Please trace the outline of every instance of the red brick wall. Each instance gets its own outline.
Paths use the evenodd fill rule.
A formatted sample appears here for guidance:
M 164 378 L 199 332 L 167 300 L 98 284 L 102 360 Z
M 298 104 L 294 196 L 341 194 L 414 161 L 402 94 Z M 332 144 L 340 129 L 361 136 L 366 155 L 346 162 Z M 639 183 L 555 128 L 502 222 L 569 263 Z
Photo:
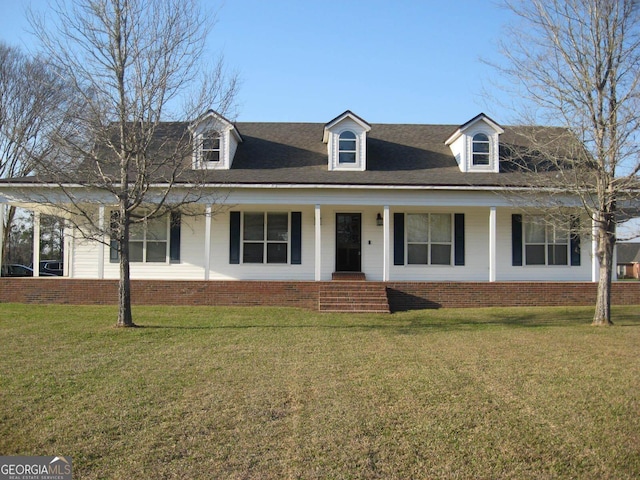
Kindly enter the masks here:
M 422 308 L 480 307 L 503 306 L 569 306 L 590 305 L 595 304 L 597 284 L 586 282 L 498 282 L 494 283 L 480 282 L 451 283 L 439 282 L 430 283 L 420 282 L 392 282 L 387 284 L 389 301 L 394 311 Z M 617 305 L 631 305 L 640 304 L 640 282 L 621 282 L 612 284 L 612 304 Z
M 388 282 L 386 286 L 392 311 L 424 308 L 479 307 L 494 306 L 591 305 L 595 302 L 596 284 L 583 282 Z M 132 300 L 134 304 L 250 306 L 254 305 L 277 306 L 288 306 L 312 309 L 317 309 L 320 282 L 190 281 L 133 280 L 132 285 Z M 58 278 L 0 278 L 0 303 L 14 302 L 18 303 L 117 304 L 117 280 L 89 280 Z M 614 305 L 640 305 L 640 282 L 620 282 L 613 284 L 612 301 Z

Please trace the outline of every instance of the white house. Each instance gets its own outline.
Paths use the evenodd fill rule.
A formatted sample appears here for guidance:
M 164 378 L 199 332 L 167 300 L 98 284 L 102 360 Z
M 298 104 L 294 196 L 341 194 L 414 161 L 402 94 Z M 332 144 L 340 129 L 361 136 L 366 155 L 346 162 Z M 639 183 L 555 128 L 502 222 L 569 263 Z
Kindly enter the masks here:
M 524 214 L 510 192 L 537 192 L 544 183 L 533 173 L 505 167 L 505 153 L 525 141 L 525 137 L 481 114 L 461 125 L 371 124 L 348 110 L 327 123 L 233 123 L 212 111 L 192 123 L 172 123 L 162 130 L 166 136 L 188 133 L 193 137 L 194 150 L 190 168 L 206 172 L 209 197 L 203 196 L 199 208 L 202 215 L 176 215 L 152 221 L 131 232 L 132 279 L 329 281 L 339 272 L 352 272 L 367 280 L 386 282 L 411 281 L 591 281 L 594 274 L 590 237 L 569 230 L 573 217 L 559 228 L 540 222 L 537 214 Z M 118 278 L 117 255 L 104 243 L 79 239 L 69 232 L 65 252 L 65 274 L 70 278 L 109 279 Z M 0 202 L 36 208 L 34 201 L 46 190 L 49 199 L 58 186 L 32 178 L 4 180 L 0 184 Z M 100 222 L 105 225 L 116 202 L 89 187 L 66 185 L 79 201 L 96 203 Z

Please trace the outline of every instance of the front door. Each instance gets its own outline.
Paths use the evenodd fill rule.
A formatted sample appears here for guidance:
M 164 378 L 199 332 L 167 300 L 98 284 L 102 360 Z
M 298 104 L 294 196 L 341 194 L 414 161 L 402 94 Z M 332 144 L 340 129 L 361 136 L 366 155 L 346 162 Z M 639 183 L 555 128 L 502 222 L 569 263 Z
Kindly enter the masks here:
M 361 213 L 336 213 L 336 272 L 361 272 Z

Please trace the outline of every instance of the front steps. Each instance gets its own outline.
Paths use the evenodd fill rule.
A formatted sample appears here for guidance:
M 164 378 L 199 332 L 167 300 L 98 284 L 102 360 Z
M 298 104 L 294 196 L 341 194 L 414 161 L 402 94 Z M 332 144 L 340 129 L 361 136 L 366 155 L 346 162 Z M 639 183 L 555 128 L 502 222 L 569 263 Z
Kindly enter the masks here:
M 385 313 L 390 313 L 390 309 L 385 285 L 380 283 L 375 283 L 363 281 L 336 281 L 324 283 L 319 287 L 319 297 L 318 310 L 322 312 Z

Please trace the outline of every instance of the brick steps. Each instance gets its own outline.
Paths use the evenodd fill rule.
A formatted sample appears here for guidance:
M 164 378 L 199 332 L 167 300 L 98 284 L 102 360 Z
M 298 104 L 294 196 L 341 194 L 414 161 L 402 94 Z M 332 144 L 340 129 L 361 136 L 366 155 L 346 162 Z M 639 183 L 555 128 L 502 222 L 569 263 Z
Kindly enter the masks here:
M 372 284 L 365 281 L 344 281 L 342 282 L 334 282 L 321 285 L 319 291 L 319 296 L 318 310 L 322 312 L 333 312 L 390 313 L 390 309 L 385 285 L 379 284 Z

